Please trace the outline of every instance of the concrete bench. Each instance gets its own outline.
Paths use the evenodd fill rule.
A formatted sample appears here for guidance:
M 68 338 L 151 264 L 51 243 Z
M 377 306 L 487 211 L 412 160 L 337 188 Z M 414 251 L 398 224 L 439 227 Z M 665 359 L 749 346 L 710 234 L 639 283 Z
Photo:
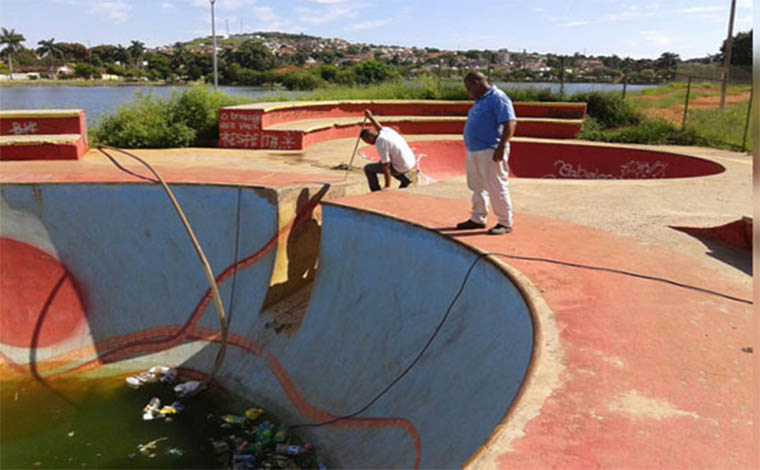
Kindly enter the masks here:
M 84 111 L 77 109 L 72 110 L 12 110 L 0 111 L 0 160 L 19 160 L 78 159 L 88 150 L 86 117 Z
M 317 142 L 355 136 L 360 129 L 365 109 L 371 109 L 382 123 L 404 134 L 461 134 L 471 102 L 457 101 L 417 101 L 375 100 L 371 101 L 345 101 L 262 103 L 223 108 L 219 110 L 219 147 L 262 149 L 301 150 Z M 514 103 L 518 120 L 516 136 L 564 139 L 575 138 L 581 129 L 586 109 L 585 103 Z

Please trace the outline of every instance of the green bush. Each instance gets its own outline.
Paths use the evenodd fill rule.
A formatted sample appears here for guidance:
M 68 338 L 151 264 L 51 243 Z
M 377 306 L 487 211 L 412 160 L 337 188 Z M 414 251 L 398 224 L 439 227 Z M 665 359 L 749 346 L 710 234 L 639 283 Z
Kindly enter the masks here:
M 220 107 L 238 104 L 246 100 L 242 98 L 234 98 L 226 94 L 203 87 L 194 87 L 180 93 L 176 93 L 169 99 L 138 93 L 134 100 L 119 107 L 115 113 L 106 115 L 91 133 L 94 143 L 126 148 L 161 148 L 182 147 L 201 144 L 207 144 L 218 138 L 218 111 Z
M 633 143 L 659 145 L 709 145 L 708 140 L 692 129 L 681 130 L 666 120 L 660 119 L 644 119 L 636 125 L 609 130 L 605 130 L 594 118 L 586 118 L 579 138 L 586 140 L 621 143 Z
M 176 92 L 168 102 L 168 113 L 174 121 L 182 123 L 194 131 L 196 136 L 196 143 L 206 141 L 218 139 L 218 108 L 238 104 L 242 101 L 222 92 L 203 87 L 193 87 L 180 93 Z
M 317 88 L 324 84 L 324 82 L 320 76 L 307 71 L 302 71 L 290 71 L 279 74 L 277 81 L 281 83 L 287 90 L 312 90 Z
M 605 129 L 626 126 L 632 126 L 640 123 L 642 118 L 630 103 L 626 101 L 617 93 L 603 92 L 583 92 L 574 94 L 569 97 L 569 101 L 574 102 L 585 102 L 587 105 L 587 114 L 595 119 L 600 126 Z
M 195 141 L 196 132 L 184 123 L 175 121 L 170 113 L 170 109 L 164 100 L 155 96 L 139 94 L 133 102 L 120 106 L 114 114 L 107 115 L 91 133 L 94 144 L 102 144 L 125 148 L 163 148 L 188 146 Z

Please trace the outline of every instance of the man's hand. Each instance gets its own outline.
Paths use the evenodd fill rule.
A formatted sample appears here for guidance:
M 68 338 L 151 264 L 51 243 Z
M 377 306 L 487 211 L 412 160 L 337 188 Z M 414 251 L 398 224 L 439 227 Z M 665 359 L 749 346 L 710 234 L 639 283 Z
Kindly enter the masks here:
M 500 145 L 494 150 L 494 152 L 492 158 L 494 162 L 499 162 L 504 160 L 505 156 L 505 147 Z
M 365 109 L 365 110 L 364 114 L 366 118 L 372 118 L 373 116 L 372 112 L 368 109 Z

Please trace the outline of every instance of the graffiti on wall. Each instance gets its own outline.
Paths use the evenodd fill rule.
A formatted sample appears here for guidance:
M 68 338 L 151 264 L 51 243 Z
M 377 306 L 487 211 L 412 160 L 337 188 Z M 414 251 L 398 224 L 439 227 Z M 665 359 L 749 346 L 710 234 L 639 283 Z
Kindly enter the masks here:
M 29 121 L 23 122 L 13 121 L 11 124 L 10 133 L 14 135 L 22 135 L 37 134 L 38 132 L 37 122 L 33 121 Z
M 665 178 L 668 163 L 658 160 L 652 163 L 638 160 L 631 160 L 621 165 L 617 173 L 604 173 L 597 168 L 592 170 L 584 167 L 579 163 L 567 162 L 563 160 L 555 160 L 554 164 L 555 172 L 544 175 L 543 178 L 587 179 L 650 179 Z
M 300 144 L 293 131 L 263 131 L 261 124 L 262 115 L 258 113 L 225 111 L 220 114 L 219 121 L 220 143 L 221 147 L 236 148 L 265 149 L 278 150 L 291 150 L 300 149 Z

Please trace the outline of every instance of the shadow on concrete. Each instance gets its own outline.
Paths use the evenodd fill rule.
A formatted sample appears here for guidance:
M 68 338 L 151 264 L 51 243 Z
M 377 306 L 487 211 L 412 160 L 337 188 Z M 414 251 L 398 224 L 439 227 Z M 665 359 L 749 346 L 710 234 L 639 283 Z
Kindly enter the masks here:
M 739 270 L 748 275 L 753 276 L 752 261 L 752 249 L 732 245 L 714 237 L 709 229 L 705 229 L 689 227 L 669 226 L 671 228 L 687 234 L 697 239 L 704 244 L 708 251 L 705 254 L 717 260 L 727 264 Z
M 310 194 L 309 188 L 303 188 L 300 192 L 297 199 L 294 219 L 287 240 L 285 249 L 287 257 L 287 280 L 271 285 L 267 293 L 262 310 L 266 309 L 286 298 L 291 294 L 311 283 L 315 277 L 318 260 L 321 232 L 320 224 L 313 212 L 329 190 L 330 185 L 323 185 L 315 194 Z M 291 327 L 297 328 L 300 324 L 301 318 L 296 322 L 288 322 Z

